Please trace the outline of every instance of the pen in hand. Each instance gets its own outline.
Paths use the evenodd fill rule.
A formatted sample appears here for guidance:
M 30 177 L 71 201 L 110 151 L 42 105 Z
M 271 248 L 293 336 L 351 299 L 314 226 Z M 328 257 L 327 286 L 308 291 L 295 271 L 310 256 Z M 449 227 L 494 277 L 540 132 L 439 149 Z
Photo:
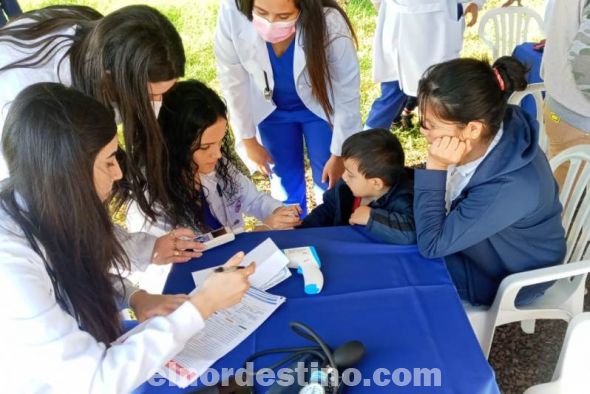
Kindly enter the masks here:
M 234 272 L 234 271 L 247 268 L 247 266 L 233 266 L 229 267 L 221 266 L 220 267 L 216 267 L 213 271 L 213 272 L 218 273 L 224 273 Z

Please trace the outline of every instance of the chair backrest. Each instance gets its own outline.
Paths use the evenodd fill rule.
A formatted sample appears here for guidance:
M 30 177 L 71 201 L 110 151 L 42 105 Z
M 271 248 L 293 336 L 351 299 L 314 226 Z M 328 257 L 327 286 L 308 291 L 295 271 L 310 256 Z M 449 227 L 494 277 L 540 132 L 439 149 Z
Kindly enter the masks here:
M 554 374 L 552 382 L 531 387 L 524 394 L 580 394 L 588 392 L 588 370 L 590 362 L 590 312 L 578 314 L 571 322 L 568 327 L 558 362 Z
M 532 96 L 535 102 L 536 112 L 536 116 L 539 127 L 539 144 L 544 153 L 548 153 L 548 139 L 545 130 L 543 115 L 543 101 L 544 103 L 543 93 L 545 89 L 544 83 L 534 83 L 528 85 L 524 91 L 518 91 L 513 93 L 510 97 L 508 101 L 509 104 L 519 105 L 522 100 L 529 95 Z
M 492 50 L 492 55 L 494 60 L 502 56 L 511 55 L 515 47 L 521 43 L 529 41 L 532 37 L 530 26 L 531 19 L 535 21 L 541 34 L 543 33 L 543 21 L 541 16 L 532 9 L 525 7 L 506 7 L 493 9 L 486 12 L 481 19 L 479 26 L 479 38 Z M 492 22 L 492 28 L 488 27 L 489 22 Z
M 579 261 L 589 254 L 590 236 L 590 145 L 578 145 L 561 152 L 550 161 L 553 172 L 563 164 L 569 164 L 567 175 L 560 191 L 560 200 L 564 207 L 562 221 L 566 231 L 567 251 L 564 262 Z

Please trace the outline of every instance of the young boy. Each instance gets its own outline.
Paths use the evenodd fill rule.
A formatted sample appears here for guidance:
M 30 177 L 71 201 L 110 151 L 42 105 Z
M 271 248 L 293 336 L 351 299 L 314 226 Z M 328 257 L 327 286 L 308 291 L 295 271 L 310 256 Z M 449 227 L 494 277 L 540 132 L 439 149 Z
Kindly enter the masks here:
M 413 211 L 413 177 L 411 171 L 404 167 L 404 153 L 400 143 L 392 133 L 383 129 L 370 129 L 353 135 L 344 142 L 342 152 L 345 169 L 342 180 L 333 188 L 324 193 L 323 203 L 314 209 L 303 221 L 300 228 L 345 225 L 363 225 L 377 238 L 390 243 L 399 244 L 411 244 L 416 242 L 416 238 Z

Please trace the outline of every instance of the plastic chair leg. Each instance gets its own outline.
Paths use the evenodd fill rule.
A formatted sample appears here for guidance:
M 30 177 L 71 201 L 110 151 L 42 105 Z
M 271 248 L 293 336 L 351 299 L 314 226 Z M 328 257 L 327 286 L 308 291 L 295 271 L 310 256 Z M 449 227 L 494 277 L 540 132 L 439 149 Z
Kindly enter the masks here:
M 536 320 L 532 319 L 534 320 L 525 320 L 521 321 L 521 328 L 524 333 L 529 334 L 534 334 L 535 330 L 535 326 Z

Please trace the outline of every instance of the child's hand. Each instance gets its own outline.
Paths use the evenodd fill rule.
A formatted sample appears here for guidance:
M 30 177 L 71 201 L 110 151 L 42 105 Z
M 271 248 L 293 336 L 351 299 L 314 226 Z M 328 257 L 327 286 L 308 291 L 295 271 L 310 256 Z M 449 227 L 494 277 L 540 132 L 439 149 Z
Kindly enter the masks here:
M 301 222 L 299 216 L 301 212 L 300 208 L 297 206 L 292 206 L 284 207 L 284 206 L 278 208 L 269 216 L 263 222 L 268 226 L 273 229 L 289 229 L 300 224 Z
M 195 234 L 192 230 L 185 228 L 180 228 L 171 231 L 171 232 L 157 239 L 154 245 L 152 256 L 152 263 L 156 264 L 179 263 L 186 262 L 193 258 L 201 257 L 205 247 L 202 243 L 194 241 Z
M 150 294 L 143 290 L 140 290 L 132 295 L 130 302 L 130 307 L 133 309 L 138 320 L 142 322 L 154 316 L 166 316 L 174 311 L 183 303 L 190 298 L 186 295 L 182 294 L 174 295 L 168 295 Z
M 353 212 L 349 220 L 350 225 L 356 224 L 361 225 L 367 225 L 368 222 L 370 218 L 371 208 L 367 206 L 360 206 Z
M 434 141 L 429 148 L 428 157 L 426 167 L 427 169 L 440 170 L 446 170 L 449 165 L 457 164 L 461 161 L 468 149 L 469 140 L 463 141 L 456 137 L 444 136 L 446 137 L 439 138 Z

